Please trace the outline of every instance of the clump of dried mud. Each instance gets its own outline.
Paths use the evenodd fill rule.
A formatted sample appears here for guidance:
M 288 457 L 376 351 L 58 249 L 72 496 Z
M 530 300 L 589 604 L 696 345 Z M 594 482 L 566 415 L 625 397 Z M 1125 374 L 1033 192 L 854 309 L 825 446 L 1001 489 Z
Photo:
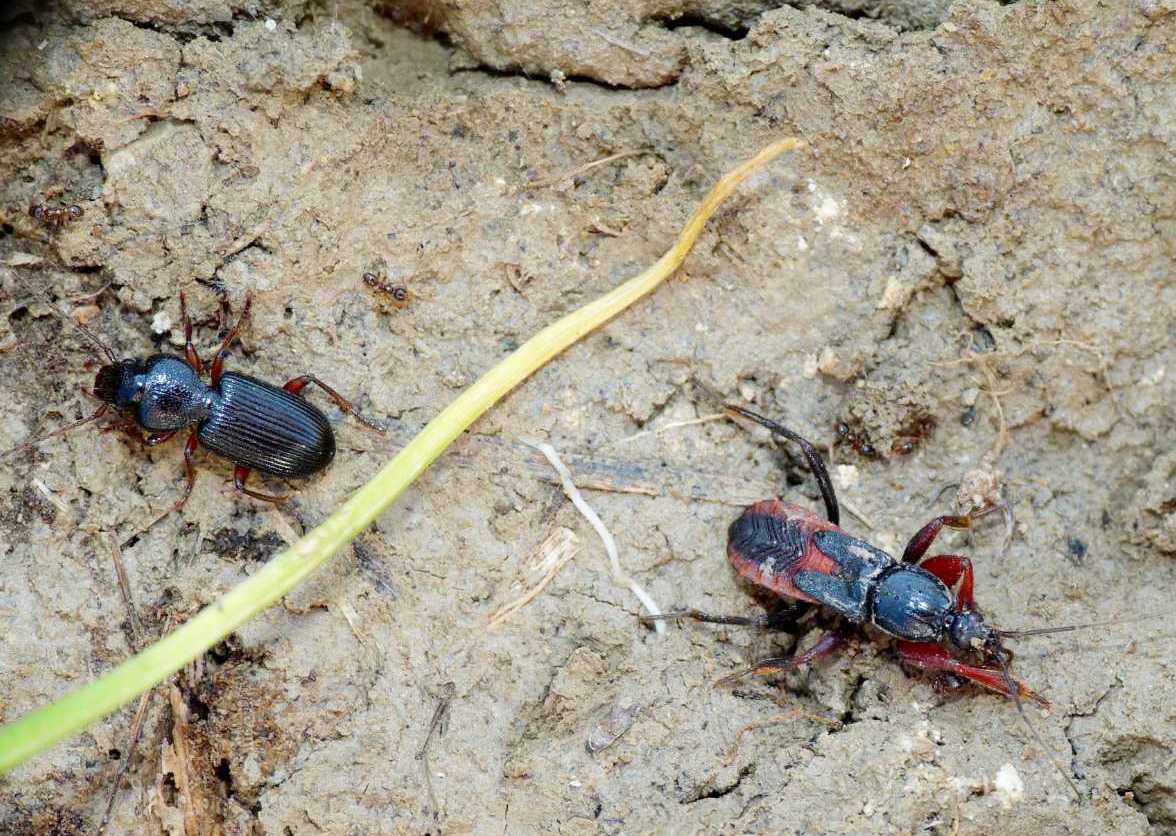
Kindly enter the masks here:
M 979 601 L 1000 625 L 1031 626 L 1164 614 L 1176 592 L 1174 257 L 1176 8 L 1169 2 L 780 3 L 678 0 L 638 3 L 249 3 L 110 0 L 5 9 L 0 56 L 0 449 L 84 414 L 89 347 L 44 306 L 48 295 L 130 355 L 179 346 L 177 290 L 188 290 L 205 352 L 216 343 L 222 307 L 254 294 L 254 319 L 232 366 L 275 381 L 312 370 L 394 427 L 382 441 L 339 416 L 336 464 L 277 510 L 234 497 L 228 465 L 207 456 L 185 511 L 139 531 L 175 498 L 182 469 L 175 445 L 142 451 L 118 434 L 78 433 L 4 461 L 0 471 L 0 713 L 9 720 L 101 673 L 256 569 L 258 561 L 323 517 L 454 395 L 533 332 L 656 259 L 715 177 L 771 139 L 795 134 L 809 147 L 755 178 L 707 230 L 681 277 L 543 370 L 477 425 L 347 555 L 147 701 L 133 746 L 134 705 L 1 780 L 0 827 L 5 833 L 92 832 L 108 817 L 109 833 L 364 833 L 585 831 L 1170 833 L 1176 826 L 1173 641 L 1162 620 L 1021 643 L 1016 667 L 1054 706 L 1034 716 L 1044 749 L 1000 699 L 966 690 L 951 698 L 898 667 L 886 643 L 865 640 L 831 664 L 724 692 L 712 681 L 798 640 L 725 629 L 642 629 L 631 593 L 610 583 L 600 545 L 522 439 L 546 438 L 562 451 L 618 540 L 624 565 L 660 602 L 739 614 L 758 608 L 724 561 L 725 528 L 741 504 L 766 495 L 816 496 L 808 473 L 758 435 L 718 420 L 647 432 L 712 414 L 725 399 L 750 403 L 831 449 L 850 530 L 892 549 L 952 499 L 940 489 L 979 474 L 1014 500 L 1018 524 L 1007 556 L 997 524 L 943 546 L 975 557 Z M 488 619 L 535 580 L 541 546 L 561 527 L 575 535 L 579 551 L 536 598 L 491 632 Z M 84 216 L 56 231 L 27 215 L 30 204 L 83 207 Z M 361 278 L 375 270 L 411 302 L 392 305 Z M 135 615 L 119 590 L 111 547 L 119 544 Z M 1090 796 L 1076 803 L 1050 757 Z M 575 176 L 562 174 L 613 154 L 618 159 Z

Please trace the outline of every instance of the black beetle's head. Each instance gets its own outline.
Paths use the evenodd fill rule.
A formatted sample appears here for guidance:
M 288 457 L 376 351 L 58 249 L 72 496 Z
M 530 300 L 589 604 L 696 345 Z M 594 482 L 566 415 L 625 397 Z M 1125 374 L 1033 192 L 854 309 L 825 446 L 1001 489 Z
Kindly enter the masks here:
M 121 409 L 131 406 L 142 398 L 142 375 L 146 368 L 142 360 L 132 359 L 125 359 L 119 362 L 103 365 L 99 370 L 95 378 L 93 394 L 100 400 Z

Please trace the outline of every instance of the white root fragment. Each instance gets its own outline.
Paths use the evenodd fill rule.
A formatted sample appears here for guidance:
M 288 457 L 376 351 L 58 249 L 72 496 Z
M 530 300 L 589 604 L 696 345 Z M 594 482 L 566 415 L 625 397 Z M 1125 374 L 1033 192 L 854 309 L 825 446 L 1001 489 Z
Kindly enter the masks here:
M 572 480 L 571 474 L 551 445 L 546 443 L 533 443 L 529 445 L 542 452 L 560 477 L 563 490 L 579 511 L 591 524 L 602 541 L 608 554 L 614 582 L 629 588 L 642 604 L 650 616 L 656 617 L 662 615 L 662 610 L 647 592 L 634 580 L 623 571 L 619 561 L 618 551 L 613 537 L 593 509 L 589 506 Z M 659 634 L 666 632 L 663 620 L 657 620 L 654 625 Z

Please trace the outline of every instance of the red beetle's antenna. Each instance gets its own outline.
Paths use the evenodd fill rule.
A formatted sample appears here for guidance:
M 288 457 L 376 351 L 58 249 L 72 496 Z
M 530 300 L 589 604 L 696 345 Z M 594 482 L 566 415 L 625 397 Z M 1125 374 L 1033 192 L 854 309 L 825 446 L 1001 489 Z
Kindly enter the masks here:
M 1068 783 L 1080 802 L 1085 798 L 1070 774 L 1064 770 L 1029 719 L 1020 696 L 1020 690 L 1010 673 L 1007 660 L 1011 653 L 998 645 L 994 655 L 1001 669 L 1008 691 L 1012 696 L 1023 724 L 1050 762 Z
M 1077 631 L 1086 629 L 1149 621 L 1164 617 L 1158 614 L 1132 618 L 1116 619 L 1072 625 L 1014 630 L 1007 630 L 994 628 L 993 632 L 1001 638 L 1018 639 L 1037 636 Z

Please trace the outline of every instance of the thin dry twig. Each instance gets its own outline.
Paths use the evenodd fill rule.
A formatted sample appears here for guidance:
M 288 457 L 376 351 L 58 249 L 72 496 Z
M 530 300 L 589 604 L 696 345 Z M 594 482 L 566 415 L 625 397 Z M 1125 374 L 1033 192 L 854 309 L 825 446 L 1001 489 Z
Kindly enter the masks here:
M 456 693 L 456 684 L 451 681 L 445 683 L 442 687 L 442 693 L 431 719 L 425 739 L 415 758 L 421 763 L 434 821 L 439 820 L 441 811 L 434 792 L 428 758 L 428 749 L 434 737 L 438 732 L 443 733 L 449 710 L 450 705 Z
M 526 191 L 551 185 L 578 177 L 596 168 L 621 159 L 644 155 L 651 152 L 639 150 L 630 150 L 615 153 L 591 162 L 581 165 L 570 170 L 531 181 L 519 187 L 519 191 Z
M 993 461 L 998 460 L 1006 445 L 1008 437 L 1008 430 L 1004 410 L 1000 398 L 1001 393 L 997 391 L 995 375 L 989 363 L 979 363 L 977 366 L 985 378 L 987 385 L 982 389 L 992 401 L 997 414 L 998 422 L 997 438 L 991 451 L 991 457 Z
M 599 27 L 594 27 L 589 30 L 607 43 L 623 50 L 639 56 L 643 58 L 650 58 L 650 52 L 633 44 L 611 35 L 605 30 Z
M 716 413 L 689 419 L 669 422 L 657 428 L 642 431 L 612 443 L 621 444 L 629 443 L 640 438 L 652 435 L 657 436 L 669 431 L 689 426 L 706 423 L 726 418 L 726 413 Z
M 571 474 L 561 460 L 553 447 L 548 443 L 530 444 L 542 453 L 559 475 L 564 492 L 584 517 L 588 520 L 602 540 L 609 557 L 614 582 L 629 588 L 651 616 L 661 616 L 661 609 L 647 592 L 633 579 L 624 572 L 620 564 L 618 553 L 614 538 L 595 512 L 583 498 L 573 481 Z M 665 624 L 659 619 L 655 624 L 655 630 L 660 634 L 665 632 Z
M 997 438 L 989 454 L 994 462 L 999 457 L 1007 445 L 1008 429 L 1004 411 L 1000 398 L 1004 395 L 1010 394 L 1014 389 L 1001 390 L 997 388 L 996 376 L 991 365 L 992 360 L 999 356 L 1016 356 L 1029 348 L 1016 352 L 988 352 L 980 353 L 969 351 L 962 357 L 955 360 L 928 363 L 934 367 L 947 368 L 962 365 L 971 365 L 977 368 L 984 377 L 983 381 L 974 381 L 982 392 L 988 396 L 993 402 L 998 421 Z
M 119 789 L 125 779 L 130 767 L 142 733 L 147 707 L 156 690 L 153 689 L 141 695 L 132 724 L 124 757 L 110 791 L 108 802 L 103 817 L 97 831 L 98 836 L 103 836 L 109 824 L 117 798 Z
M 44 482 L 38 478 L 33 478 L 31 481 L 34 487 L 45 496 L 48 501 L 64 515 L 68 517 L 72 515 L 68 506 L 52 492 Z
M 783 724 L 800 719 L 805 719 L 825 725 L 833 730 L 839 728 L 843 725 L 840 720 L 815 714 L 799 709 L 795 709 L 789 712 L 772 716 L 763 720 L 749 723 L 739 729 L 734 740 L 730 751 L 721 763 L 724 768 L 731 765 L 737 756 L 744 737 L 750 732 Z
M 978 358 L 997 359 L 1017 357 L 1038 348 L 1049 347 L 1072 347 L 1089 353 L 1097 357 L 1101 365 L 1105 367 L 1107 361 L 1105 351 L 1097 345 L 1070 339 L 1058 339 L 1056 340 L 1034 340 L 1014 350 L 999 350 L 979 353 L 975 352 L 969 352 L 962 357 L 953 360 L 930 362 L 930 366 L 946 368 L 975 364 Z

